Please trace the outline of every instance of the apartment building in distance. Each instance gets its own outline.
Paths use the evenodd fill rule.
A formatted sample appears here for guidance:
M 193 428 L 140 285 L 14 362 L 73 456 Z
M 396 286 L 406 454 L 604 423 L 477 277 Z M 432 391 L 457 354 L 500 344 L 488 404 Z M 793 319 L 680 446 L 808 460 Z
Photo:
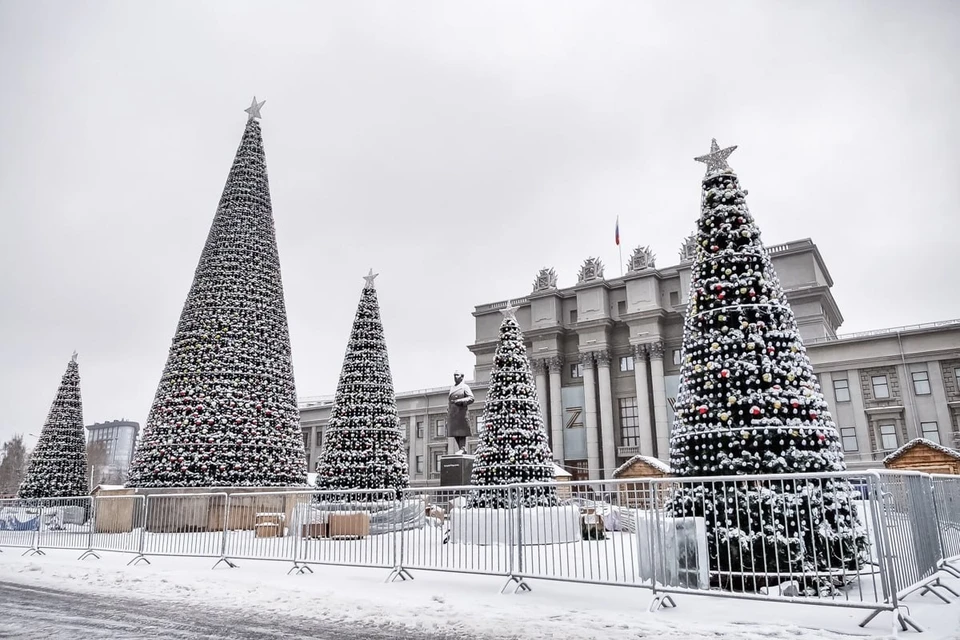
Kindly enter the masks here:
M 606 280 L 600 260 L 586 259 L 574 285 L 560 288 L 552 268 L 540 271 L 529 294 L 475 307 L 475 342 L 468 347 L 475 357 L 471 418 L 479 429 L 503 308 L 512 304 L 524 334 L 555 461 L 579 479 L 607 479 L 620 464 L 638 453 L 667 460 L 674 402 L 678 388 L 683 324 L 695 248 L 690 237 L 682 245 L 679 264 L 659 269 L 649 248 L 639 247 L 631 255 L 625 275 Z M 834 283 L 816 245 L 809 238 L 767 248 L 797 320 L 798 326 L 841 435 L 850 468 L 882 467 L 882 458 L 912 438 L 923 437 L 953 448 L 960 445 L 960 320 L 842 335 L 836 333 L 844 320 L 830 290 Z M 447 386 L 397 393 L 398 410 L 404 427 L 412 484 L 439 483 L 439 458 L 454 449 L 446 434 Z M 311 471 L 316 461 L 333 397 L 301 399 L 301 422 Z

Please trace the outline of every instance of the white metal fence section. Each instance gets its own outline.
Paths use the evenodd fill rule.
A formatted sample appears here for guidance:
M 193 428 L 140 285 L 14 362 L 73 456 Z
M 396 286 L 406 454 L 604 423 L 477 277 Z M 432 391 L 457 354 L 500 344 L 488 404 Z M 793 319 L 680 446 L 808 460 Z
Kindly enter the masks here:
M 933 493 L 942 552 L 941 568 L 952 575 L 960 579 L 960 477 L 943 475 L 932 475 Z
M 0 499 L 0 547 L 27 548 L 24 554 L 38 552 L 37 545 L 41 519 L 40 507 L 36 502 L 30 503 L 26 501 L 14 499 Z
M 224 492 L 208 492 L 204 493 L 155 494 L 147 495 L 144 516 L 144 530 L 137 553 L 138 557 L 151 556 L 174 556 L 222 558 L 224 554 L 225 534 L 228 513 L 228 494 Z
M 398 534 L 406 524 L 408 515 L 394 490 L 359 490 L 355 491 L 316 491 L 299 494 L 291 510 L 291 538 L 294 545 L 293 570 L 310 571 L 309 564 L 319 564 L 378 567 L 396 570 L 398 558 Z
M 465 509 L 472 491 L 483 490 L 488 499 L 510 505 L 515 498 L 516 488 L 507 486 L 486 487 L 460 486 L 456 487 L 425 487 L 408 489 L 402 492 L 401 508 L 410 514 L 411 523 L 419 525 L 405 528 L 398 539 L 398 567 L 405 575 L 407 570 L 451 571 L 461 573 L 477 573 L 491 575 L 512 576 L 515 558 L 514 530 L 510 523 L 515 521 L 513 508 Z

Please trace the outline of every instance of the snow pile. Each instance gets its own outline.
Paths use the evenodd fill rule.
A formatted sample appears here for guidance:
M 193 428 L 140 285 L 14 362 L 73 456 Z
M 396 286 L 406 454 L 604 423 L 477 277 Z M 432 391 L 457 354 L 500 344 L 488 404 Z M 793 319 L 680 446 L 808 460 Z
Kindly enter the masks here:
M 286 613 L 351 624 L 370 623 L 391 624 L 426 633 L 439 632 L 473 638 L 521 637 L 527 640 L 574 638 L 581 640 L 636 640 L 643 637 L 664 640 L 842 640 L 853 635 L 881 638 L 890 638 L 890 614 L 883 614 L 864 630 L 858 627 L 864 611 L 779 603 L 733 602 L 729 599 L 676 596 L 678 608 L 652 613 L 646 612 L 651 598 L 648 591 L 591 585 L 533 581 L 531 593 L 500 595 L 503 578 L 414 571 L 415 581 L 384 583 L 386 571 L 330 566 L 315 567 L 316 575 L 285 575 L 288 564 L 244 561 L 238 569 L 211 570 L 211 559 L 157 557 L 151 565 L 125 566 L 128 555 L 106 554 L 102 560 L 76 561 L 76 553 L 52 550 L 44 557 L 23 558 L 14 553 L 0 553 L 0 573 L 6 581 L 90 593 L 169 601 L 187 606 L 233 607 L 256 611 L 266 620 Z M 927 627 L 924 640 L 955 640 L 960 604 L 944 604 L 930 598 L 909 597 L 911 615 Z M 943 582 L 960 589 L 960 580 L 945 578 Z M 833 631 L 811 629 L 813 625 Z

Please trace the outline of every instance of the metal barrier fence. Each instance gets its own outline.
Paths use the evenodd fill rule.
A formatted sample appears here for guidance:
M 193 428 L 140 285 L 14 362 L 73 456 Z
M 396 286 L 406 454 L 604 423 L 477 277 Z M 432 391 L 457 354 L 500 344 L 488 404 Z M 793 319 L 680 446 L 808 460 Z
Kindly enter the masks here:
M 82 551 L 81 559 L 106 551 L 135 554 L 130 564 L 158 556 L 208 557 L 232 567 L 240 558 L 292 562 L 290 572 L 312 572 L 310 564 L 348 565 L 390 569 L 387 580 L 408 579 L 418 570 L 497 575 L 508 579 L 503 589 L 529 589 L 528 578 L 647 588 L 655 595 L 650 609 L 674 605 L 674 593 L 858 608 L 871 611 L 861 627 L 886 610 L 902 628 L 921 628 L 906 614 L 899 601 L 912 592 L 931 593 L 947 602 L 946 592 L 958 595 L 939 580 L 940 570 L 960 578 L 960 477 L 872 471 L 856 473 L 637 479 L 479 487 L 412 488 L 402 491 L 263 491 L 186 493 L 0 501 L 0 547 L 23 547 L 26 554 L 54 548 Z
M 508 577 L 513 575 L 515 559 L 514 528 L 510 525 L 514 520 L 514 509 L 489 509 L 485 510 L 465 509 L 471 491 L 484 491 L 488 498 L 512 503 L 518 488 L 510 486 L 483 487 L 469 486 L 423 487 L 402 491 L 401 509 L 419 513 L 423 523 L 420 527 L 408 529 L 400 536 L 397 565 L 401 577 L 409 577 L 409 570 L 422 570 L 493 575 Z
M 942 559 L 940 563 L 940 568 L 955 577 L 960 578 L 960 476 L 933 475 L 932 479 L 934 502 L 942 552 Z

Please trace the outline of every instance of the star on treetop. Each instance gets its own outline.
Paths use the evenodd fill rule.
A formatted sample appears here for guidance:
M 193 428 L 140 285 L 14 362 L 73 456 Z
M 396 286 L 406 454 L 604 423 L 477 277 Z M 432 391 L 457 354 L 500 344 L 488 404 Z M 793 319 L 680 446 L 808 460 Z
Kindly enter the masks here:
M 375 288 L 374 281 L 379 274 L 374 274 L 372 268 L 369 271 L 368 275 L 364 276 L 364 280 L 366 281 L 365 288 L 367 287 L 371 288 Z
M 516 318 L 515 314 L 519 307 L 512 304 L 512 301 L 509 301 L 507 306 L 499 311 L 503 314 L 505 319 L 509 318 L 515 320 L 516 322 Z
M 71 362 L 77 362 L 77 360 L 78 354 L 76 350 L 72 353 L 71 360 Z
M 726 160 L 738 146 L 735 145 L 721 150 L 718 145 L 716 139 L 712 139 L 711 153 L 695 158 L 696 161 L 705 163 L 707 165 L 706 176 L 714 175 L 726 172 L 733 173 L 732 168 L 727 164 Z
M 261 109 L 265 103 L 265 99 L 264 101 L 257 102 L 255 95 L 250 106 L 245 111 L 248 115 L 248 121 L 253 119 L 262 117 L 260 113 Z

